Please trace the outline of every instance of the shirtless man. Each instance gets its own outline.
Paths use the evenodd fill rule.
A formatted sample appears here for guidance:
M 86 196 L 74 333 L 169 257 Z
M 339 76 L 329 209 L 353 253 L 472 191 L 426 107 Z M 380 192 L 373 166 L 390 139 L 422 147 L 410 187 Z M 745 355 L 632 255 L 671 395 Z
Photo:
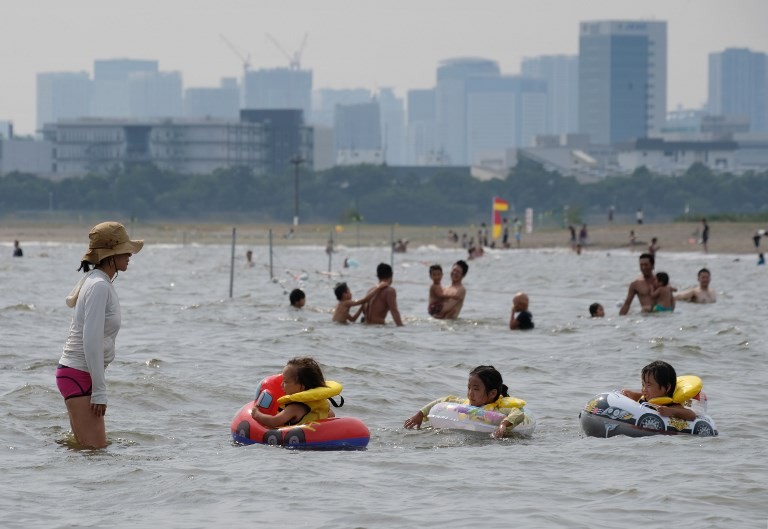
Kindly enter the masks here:
M 712 303 L 716 302 L 716 295 L 715 291 L 709 289 L 711 274 L 707 268 L 702 268 L 698 273 L 697 277 L 698 277 L 699 286 L 687 290 L 680 293 L 675 296 L 675 300 L 697 303 Z
M 394 321 L 397 326 L 403 326 L 399 311 L 397 306 L 396 291 L 391 285 L 393 277 L 393 272 L 391 266 L 385 263 L 380 263 L 377 268 L 377 276 L 380 282 L 387 283 L 382 288 L 378 285 L 368 292 L 369 295 L 374 290 L 380 288 L 367 303 L 363 305 L 364 324 L 386 324 L 387 313 L 390 312 Z
M 653 305 L 652 291 L 657 287 L 656 279 L 653 273 L 655 261 L 653 256 L 648 253 L 644 253 L 639 256 L 639 264 L 641 276 L 630 283 L 626 299 L 618 314 L 621 315 L 626 315 L 635 296 L 637 296 L 643 312 L 651 312 Z
M 468 271 L 468 265 L 464 260 L 460 260 L 455 263 L 451 269 L 450 276 L 452 281 L 451 285 L 443 289 L 443 295 L 447 297 L 443 302 L 442 310 L 433 317 L 440 319 L 457 319 L 462 308 L 466 294 L 465 288 L 462 284 L 462 281 Z

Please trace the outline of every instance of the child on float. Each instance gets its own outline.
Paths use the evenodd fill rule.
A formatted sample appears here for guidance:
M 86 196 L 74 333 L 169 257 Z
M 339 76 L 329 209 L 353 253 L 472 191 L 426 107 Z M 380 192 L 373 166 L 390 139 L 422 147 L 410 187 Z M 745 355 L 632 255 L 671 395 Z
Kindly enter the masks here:
M 289 360 L 283 370 L 282 388 L 289 401 L 276 415 L 264 414 L 255 405 L 251 414 L 255 420 L 264 426 L 271 428 L 304 424 L 335 416 L 330 407 L 328 397 L 320 400 L 305 402 L 290 402 L 290 396 L 312 389 L 326 387 L 326 383 L 321 369 L 315 360 L 309 357 L 298 357 Z
M 473 369 L 469 374 L 466 399 L 454 396 L 448 396 L 432 401 L 403 423 L 405 428 L 419 428 L 429 413 L 433 406 L 441 402 L 450 402 L 479 407 L 508 415 L 491 435 L 495 438 L 499 438 L 509 434 L 514 428 L 523 423 L 531 420 L 519 405 L 519 400 L 508 396 L 508 388 L 503 382 L 501 373 L 492 366 L 481 365 Z
M 664 397 L 672 398 L 676 389 L 677 377 L 675 369 L 666 362 L 657 360 L 645 366 L 641 372 L 641 392 L 625 389 L 620 390 L 623 395 L 641 403 L 650 401 L 655 398 Z M 667 417 L 675 417 L 689 421 L 696 420 L 696 412 L 677 403 L 673 402 L 665 405 L 653 405 L 660 415 Z

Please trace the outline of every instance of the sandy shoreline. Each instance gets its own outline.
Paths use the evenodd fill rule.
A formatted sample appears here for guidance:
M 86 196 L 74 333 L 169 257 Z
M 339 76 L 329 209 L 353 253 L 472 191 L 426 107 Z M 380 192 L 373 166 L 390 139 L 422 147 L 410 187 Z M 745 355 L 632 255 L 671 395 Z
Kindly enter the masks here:
M 234 227 L 238 245 L 269 245 L 269 230 L 272 230 L 273 245 L 325 245 L 332 233 L 336 245 L 352 246 L 389 246 L 391 240 L 408 240 L 411 248 L 423 245 L 433 245 L 447 248 L 461 246 L 447 240 L 448 229 L 470 236 L 477 235 L 478 226 L 448 226 L 444 227 L 371 225 L 302 225 L 295 228 L 293 237 L 287 238 L 291 225 L 200 223 L 137 223 L 126 226 L 133 237 L 144 239 L 147 244 L 230 244 Z M 701 223 L 638 224 L 593 226 L 589 228 L 589 244 L 584 250 L 629 249 L 629 231 L 635 230 L 637 243 L 634 251 L 644 251 L 652 237 L 657 237 L 660 251 L 689 252 L 704 252 L 697 235 Z M 86 243 L 91 225 L 72 223 L 52 224 L 7 220 L 0 222 L 0 242 L 10 244 L 18 238 L 23 249 L 25 242 L 57 242 Z M 766 227 L 753 223 L 710 223 L 709 253 L 756 254 L 752 238 L 757 229 Z M 547 228 L 523 235 L 520 248 L 569 248 L 569 230 Z M 760 245 L 768 245 L 767 237 Z

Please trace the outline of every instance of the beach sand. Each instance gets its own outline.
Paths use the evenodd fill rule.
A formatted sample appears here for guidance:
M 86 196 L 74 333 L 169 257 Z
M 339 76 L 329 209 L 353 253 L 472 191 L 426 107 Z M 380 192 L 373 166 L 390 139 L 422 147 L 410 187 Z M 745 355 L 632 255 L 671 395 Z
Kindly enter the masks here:
M 336 246 L 389 246 L 392 240 L 408 240 L 410 249 L 423 245 L 433 245 L 446 248 L 461 246 L 448 240 L 448 229 L 460 234 L 467 233 L 468 237 L 477 235 L 478 226 L 448 226 L 442 227 L 386 225 L 302 225 L 295 227 L 293 235 L 287 238 L 291 225 L 200 223 L 141 223 L 125 224 L 133 238 L 144 239 L 147 244 L 167 243 L 176 244 L 230 244 L 235 227 L 238 246 L 269 245 L 269 232 L 271 228 L 273 245 L 318 245 L 324 247 L 332 235 Z M 652 237 L 658 237 L 659 252 L 704 252 L 698 240 L 701 224 L 697 222 L 681 223 L 605 225 L 589 227 L 589 243 L 583 251 L 630 249 L 629 238 L 630 229 L 635 231 L 637 241 L 633 251 L 644 252 Z M 91 224 L 65 223 L 59 224 L 9 220 L 0 222 L 0 242 L 10 245 L 18 238 L 23 249 L 25 243 L 48 241 L 55 242 L 86 243 Z M 752 238 L 758 228 L 765 228 L 757 223 L 710 223 L 709 253 L 756 254 Z M 545 228 L 522 236 L 521 248 L 569 248 L 570 235 L 567 229 Z M 510 234 L 511 244 L 515 247 L 514 236 Z M 768 245 L 768 238 L 762 243 Z

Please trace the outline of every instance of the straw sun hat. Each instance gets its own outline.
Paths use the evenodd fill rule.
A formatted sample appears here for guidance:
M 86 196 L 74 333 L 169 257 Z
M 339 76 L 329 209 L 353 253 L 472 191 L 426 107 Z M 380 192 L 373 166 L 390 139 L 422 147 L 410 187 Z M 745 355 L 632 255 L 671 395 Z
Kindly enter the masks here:
M 111 256 L 129 253 L 136 254 L 143 248 L 144 240 L 130 240 L 129 236 L 124 226 L 117 222 L 110 221 L 101 223 L 93 227 L 89 234 L 89 245 L 88 250 L 84 255 L 82 260 L 94 264 L 98 264 L 104 259 Z

